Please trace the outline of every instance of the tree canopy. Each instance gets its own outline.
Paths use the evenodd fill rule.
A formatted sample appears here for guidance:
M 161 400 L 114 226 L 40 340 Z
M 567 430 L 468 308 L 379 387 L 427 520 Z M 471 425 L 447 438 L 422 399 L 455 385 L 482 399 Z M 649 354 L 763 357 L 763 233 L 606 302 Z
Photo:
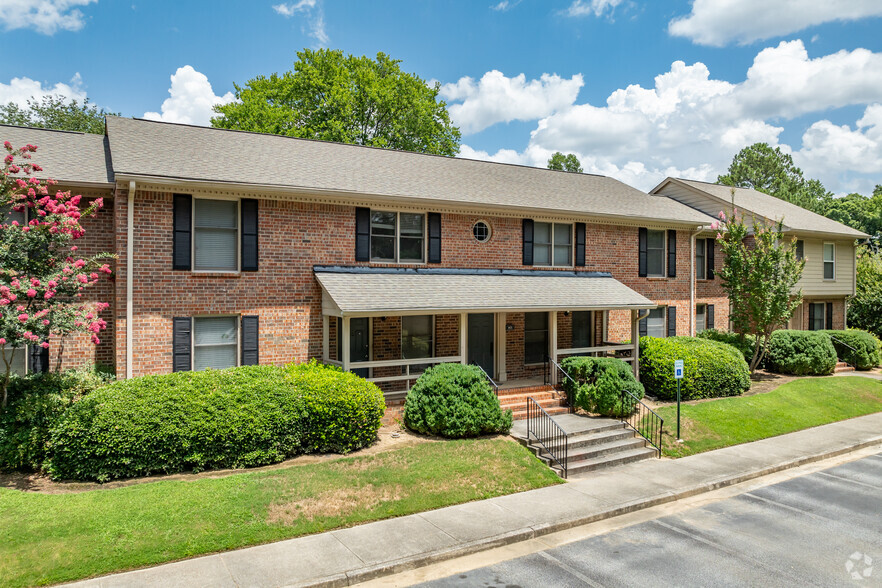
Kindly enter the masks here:
M 32 127 L 99 134 L 103 134 L 105 129 L 105 115 L 112 115 L 119 116 L 119 113 L 108 112 L 89 102 L 88 97 L 81 102 L 70 100 L 60 95 L 44 96 L 39 102 L 30 98 L 27 102 L 28 106 L 24 108 L 13 102 L 0 106 L 0 124 Z
M 217 115 L 211 122 L 214 127 L 234 129 L 451 156 L 458 154 L 461 134 L 458 128 L 451 124 L 445 102 L 438 98 L 440 83 L 430 87 L 419 76 L 401 71 L 400 62 L 378 52 L 376 59 L 345 54 L 339 50 L 304 50 L 298 52 L 293 71 L 251 79 L 242 86 L 235 84 L 235 102 L 214 107 Z
M 858 248 L 856 275 L 856 295 L 849 300 L 847 314 L 848 326 L 863 329 L 871 332 L 878 337 L 882 337 L 882 255 L 872 253 L 867 246 Z
M 826 201 L 823 214 L 832 219 L 874 236 L 882 236 L 882 185 L 877 185 L 871 197 L 855 193 L 850 194 L 841 198 L 832 198 Z
M 547 163 L 547 168 L 553 170 L 579 173 L 583 173 L 583 169 L 579 160 L 576 155 L 571 153 L 566 155 L 558 151 L 553 154 Z

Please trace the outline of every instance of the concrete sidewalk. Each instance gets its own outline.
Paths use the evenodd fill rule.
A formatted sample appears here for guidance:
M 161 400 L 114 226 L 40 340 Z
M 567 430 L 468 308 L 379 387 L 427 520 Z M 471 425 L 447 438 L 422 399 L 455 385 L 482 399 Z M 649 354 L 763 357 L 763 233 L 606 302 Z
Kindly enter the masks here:
M 665 503 L 882 443 L 882 413 L 876 414 L 675 460 L 649 460 L 599 472 L 565 484 L 358 526 L 326 533 L 197 558 L 71 584 L 84 587 L 147 586 L 281 586 L 304 585 L 343 586 L 461 556 Z

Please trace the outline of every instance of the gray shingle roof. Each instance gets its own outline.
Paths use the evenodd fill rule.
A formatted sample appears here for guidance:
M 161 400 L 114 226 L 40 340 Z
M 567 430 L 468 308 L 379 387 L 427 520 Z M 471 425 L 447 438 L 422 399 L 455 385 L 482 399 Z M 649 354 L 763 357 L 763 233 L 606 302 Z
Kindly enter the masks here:
M 116 174 L 162 178 L 320 190 L 368 196 L 415 199 L 429 206 L 433 203 L 448 203 L 493 208 L 509 207 L 610 217 L 651 219 L 697 225 L 709 222 L 707 216 L 673 200 L 653 197 L 612 178 L 594 175 L 557 172 L 537 168 L 421 154 L 269 135 L 114 117 L 107 117 L 107 129 Z
M 564 310 L 585 310 L 615 308 L 654 308 L 656 304 L 608 275 L 600 277 L 578 277 L 560 272 L 561 276 L 551 276 L 544 272 L 533 275 L 490 275 L 478 273 L 434 273 L 425 271 L 352 273 L 315 269 L 315 277 L 322 286 L 326 299 L 323 304 L 332 303 L 345 315 L 379 313 L 395 313 L 412 314 L 441 312 L 526 310 L 535 311 Z
M 41 178 L 51 178 L 67 184 L 106 184 L 114 182 L 109 153 L 106 147 L 106 137 L 102 135 L 24 127 L 0 125 L 0 144 L 8 140 L 16 149 L 30 143 L 38 148 L 31 161 L 40 165 L 44 171 L 34 175 Z
M 797 231 L 837 234 L 855 238 L 868 237 L 865 233 L 786 201 L 753 189 L 741 188 L 735 188 L 734 202 L 736 207 L 775 221 L 781 220 L 787 228 Z M 683 179 L 677 179 L 681 182 L 705 193 L 727 204 L 732 202 L 732 187 L 723 185 Z

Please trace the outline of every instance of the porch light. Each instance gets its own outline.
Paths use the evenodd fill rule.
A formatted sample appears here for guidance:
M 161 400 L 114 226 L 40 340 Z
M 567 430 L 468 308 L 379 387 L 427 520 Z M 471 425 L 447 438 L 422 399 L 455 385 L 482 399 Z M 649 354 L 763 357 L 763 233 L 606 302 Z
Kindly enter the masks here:
M 513 331 L 515 327 L 514 326 L 512 323 L 508 323 L 505 325 L 505 329 L 507 332 L 512 331 Z

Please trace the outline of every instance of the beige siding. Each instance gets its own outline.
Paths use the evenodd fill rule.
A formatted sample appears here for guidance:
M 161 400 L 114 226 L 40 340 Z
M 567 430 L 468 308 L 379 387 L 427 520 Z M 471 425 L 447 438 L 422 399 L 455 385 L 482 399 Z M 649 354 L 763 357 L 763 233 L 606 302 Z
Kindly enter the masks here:
M 808 296 L 831 295 L 853 295 L 855 265 L 854 264 L 854 246 L 852 241 L 828 241 L 812 239 L 804 239 L 804 253 L 806 261 L 805 268 L 797 287 L 802 289 L 803 295 Z M 835 244 L 835 280 L 823 280 L 823 246 L 825 242 Z

